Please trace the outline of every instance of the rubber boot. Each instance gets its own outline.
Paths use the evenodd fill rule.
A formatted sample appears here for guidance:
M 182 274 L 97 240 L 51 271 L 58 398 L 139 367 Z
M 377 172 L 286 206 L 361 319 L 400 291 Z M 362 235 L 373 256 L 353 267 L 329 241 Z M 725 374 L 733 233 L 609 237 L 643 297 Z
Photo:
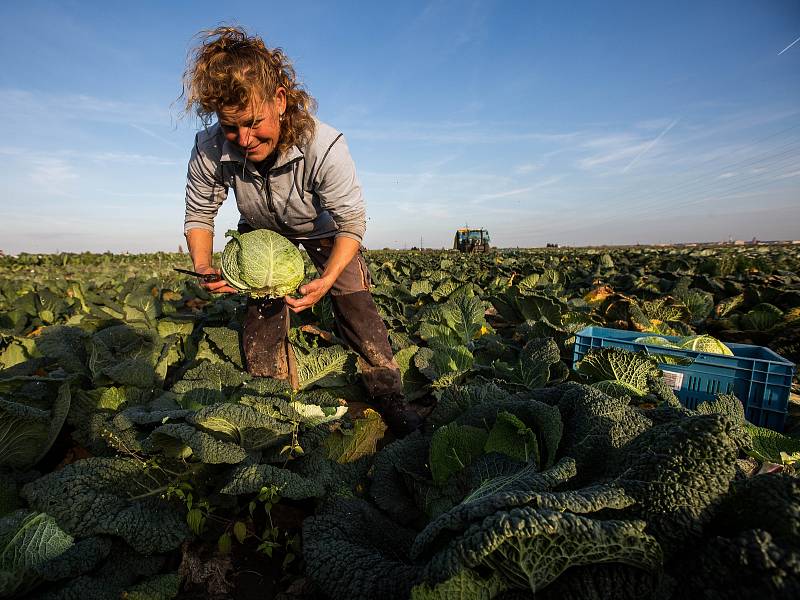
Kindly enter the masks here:
M 359 365 L 363 382 L 378 409 L 389 427 L 396 436 L 401 437 L 420 426 L 422 420 L 409 406 L 404 397 L 399 367 L 394 359 L 385 325 L 378 312 L 370 292 L 366 291 L 331 296 L 337 326 L 340 335 L 359 356 Z
M 243 349 L 248 373 L 254 376 L 274 378 L 284 380 L 290 380 L 288 349 L 289 311 L 283 299 L 275 300 L 259 300 L 249 299 L 247 306 L 247 310 L 243 328 Z
M 385 396 L 381 396 L 374 399 L 377 408 L 392 433 L 398 438 L 404 437 L 420 427 L 422 424 L 422 419 L 415 410 L 410 407 L 404 396 L 400 395 L 393 394 Z

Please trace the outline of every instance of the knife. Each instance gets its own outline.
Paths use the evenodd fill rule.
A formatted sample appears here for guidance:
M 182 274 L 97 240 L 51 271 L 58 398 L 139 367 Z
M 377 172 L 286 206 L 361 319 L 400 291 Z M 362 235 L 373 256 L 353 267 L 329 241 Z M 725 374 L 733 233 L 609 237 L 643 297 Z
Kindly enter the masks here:
M 209 283 L 220 281 L 223 279 L 221 275 L 215 273 L 211 273 L 203 274 L 193 271 L 180 268 L 174 268 L 174 270 L 180 273 L 188 275 L 194 276 L 200 279 L 204 282 Z

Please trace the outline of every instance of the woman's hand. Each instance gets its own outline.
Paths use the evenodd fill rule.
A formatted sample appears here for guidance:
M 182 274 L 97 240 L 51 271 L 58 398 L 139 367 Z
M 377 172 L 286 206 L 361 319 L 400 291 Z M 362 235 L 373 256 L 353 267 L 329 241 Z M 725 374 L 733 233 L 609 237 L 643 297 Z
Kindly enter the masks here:
M 299 292 L 303 295 L 300 299 L 285 295 L 285 301 L 293 312 L 298 313 L 316 304 L 332 287 L 347 265 L 351 262 L 358 252 L 360 247 L 360 242 L 347 237 L 340 236 L 335 238 L 331 253 L 326 262 L 325 269 L 320 278 L 315 279 L 300 287 Z
M 284 297 L 287 304 L 293 312 L 298 313 L 316 304 L 330 289 L 334 282 L 329 280 L 328 278 L 322 277 L 313 280 L 302 286 L 298 290 L 302 297 L 296 298 L 288 295 Z
M 218 281 L 208 282 L 199 281 L 201 287 L 213 293 L 238 293 L 238 290 L 230 286 L 224 278 L 222 278 Z M 206 266 L 195 269 L 197 272 L 203 274 L 215 274 L 222 277 L 220 269 L 216 269 L 210 266 Z

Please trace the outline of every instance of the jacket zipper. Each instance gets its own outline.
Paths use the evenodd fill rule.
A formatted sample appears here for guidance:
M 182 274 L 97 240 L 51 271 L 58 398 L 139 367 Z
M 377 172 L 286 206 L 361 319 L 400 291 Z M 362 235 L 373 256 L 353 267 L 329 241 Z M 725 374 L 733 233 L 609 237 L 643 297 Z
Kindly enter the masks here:
M 266 192 L 268 206 L 272 214 L 276 214 L 276 213 L 272 196 L 271 191 L 269 172 L 268 171 L 264 177 L 265 182 L 265 186 L 264 188 Z

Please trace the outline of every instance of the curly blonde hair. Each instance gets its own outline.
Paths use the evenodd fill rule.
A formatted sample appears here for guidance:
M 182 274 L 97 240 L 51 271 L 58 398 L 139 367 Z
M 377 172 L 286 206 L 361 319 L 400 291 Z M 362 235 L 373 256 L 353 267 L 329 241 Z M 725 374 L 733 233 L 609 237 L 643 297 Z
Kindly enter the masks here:
M 310 140 L 314 132 L 314 121 L 311 115 L 316 108 L 316 102 L 298 81 L 291 62 L 280 48 L 268 49 L 261 37 L 248 35 L 244 29 L 236 26 L 222 26 L 198 34 L 202 42 L 192 50 L 183 79 L 183 94 L 186 113 L 195 112 L 204 124 L 208 125 L 214 116 L 223 109 L 245 110 L 254 109 L 257 102 L 274 98 L 279 87 L 286 89 L 287 106 L 281 122 L 281 132 L 277 150 L 282 152 L 294 145 Z

